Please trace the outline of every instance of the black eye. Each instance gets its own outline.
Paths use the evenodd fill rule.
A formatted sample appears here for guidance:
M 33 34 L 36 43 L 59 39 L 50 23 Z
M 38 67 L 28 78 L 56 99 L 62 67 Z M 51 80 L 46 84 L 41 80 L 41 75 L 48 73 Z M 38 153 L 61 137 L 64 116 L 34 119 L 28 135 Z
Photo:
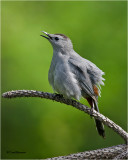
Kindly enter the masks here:
M 55 37 L 55 40 L 58 41 L 60 39 L 57 37 Z

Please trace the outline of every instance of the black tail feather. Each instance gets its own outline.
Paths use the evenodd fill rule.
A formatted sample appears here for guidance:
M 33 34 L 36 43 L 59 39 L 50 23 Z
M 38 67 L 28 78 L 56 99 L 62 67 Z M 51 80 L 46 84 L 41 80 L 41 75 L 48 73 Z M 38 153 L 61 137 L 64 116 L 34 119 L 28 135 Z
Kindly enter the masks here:
M 105 132 L 103 124 L 101 121 L 95 119 L 96 127 L 99 134 L 101 136 L 104 138 L 105 138 Z
M 95 118 L 96 127 L 99 134 L 101 136 L 104 138 L 105 138 L 105 133 L 104 126 L 102 122 L 96 119 Z M 98 113 L 99 111 L 98 105 L 96 101 L 94 101 L 94 108 Z

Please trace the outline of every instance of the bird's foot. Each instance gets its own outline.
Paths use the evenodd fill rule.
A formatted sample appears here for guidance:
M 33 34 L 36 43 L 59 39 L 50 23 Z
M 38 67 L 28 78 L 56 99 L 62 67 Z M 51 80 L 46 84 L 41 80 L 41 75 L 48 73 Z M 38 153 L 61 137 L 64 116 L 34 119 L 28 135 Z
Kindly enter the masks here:
M 61 94 L 55 93 L 55 96 L 58 98 L 63 98 L 63 95 Z

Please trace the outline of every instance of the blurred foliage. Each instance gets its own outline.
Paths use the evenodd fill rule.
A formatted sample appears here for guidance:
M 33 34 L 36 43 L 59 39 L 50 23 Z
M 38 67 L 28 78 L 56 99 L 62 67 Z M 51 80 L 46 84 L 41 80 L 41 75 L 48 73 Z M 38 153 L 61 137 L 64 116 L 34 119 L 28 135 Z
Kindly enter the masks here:
M 37 1 L 26 2 L 6 1 L 1 3 L 2 15 L 2 24 L 1 28 L 2 34 L 1 40 L 2 44 L 2 93 L 9 90 L 22 89 L 31 89 L 49 92 L 53 92 L 51 87 L 48 82 L 48 72 L 52 56 L 52 48 L 48 41 L 40 36 L 42 30 L 52 33 L 62 33 L 70 37 L 74 45 L 75 51 L 85 58 L 93 62 L 106 73 L 104 77 L 106 79 L 104 88 L 102 86 L 102 98 L 99 98 L 99 106 L 101 113 L 107 116 L 124 129 L 126 130 L 127 107 L 126 106 L 126 62 L 127 39 L 126 34 L 127 30 L 126 25 L 127 25 L 126 18 L 127 10 L 126 2 L 122 1 L 100 2 L 87 2 L 45 2 Z M 44 158 L 70 154 L 72 153 L 95 149 L 124 143 L 122 139 L 115 133 L 106 126 L 106 139 L 102 139 L 97 133 L 93 120 L 86 114 L 69 106 L 48 100 L 36 98 L 18 98 L 16 99 L 2 99 L 2 158 L 12 158 L 16 159 L 21 158 Z M 85 100 L 81 99 L 81 103 L 88 104 Z M 23 153 L 10 153 L 16 151 L 27 153 Z

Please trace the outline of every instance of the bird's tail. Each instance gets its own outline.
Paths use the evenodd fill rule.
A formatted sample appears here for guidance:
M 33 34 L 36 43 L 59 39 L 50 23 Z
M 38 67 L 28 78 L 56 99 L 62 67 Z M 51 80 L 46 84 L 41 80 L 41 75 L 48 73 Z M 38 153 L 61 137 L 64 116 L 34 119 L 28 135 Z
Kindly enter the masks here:
M 104 138 L 105 138 L 105 133 L 104 126 L 102 122 L 96 119 L 95 118 L 96 127 L 99 134 L 101 136 Z M 95 100 L 93 101 L 94 105 L 94 109 L 98 112 L 99 112 L 99 110 L 97 102 Z

